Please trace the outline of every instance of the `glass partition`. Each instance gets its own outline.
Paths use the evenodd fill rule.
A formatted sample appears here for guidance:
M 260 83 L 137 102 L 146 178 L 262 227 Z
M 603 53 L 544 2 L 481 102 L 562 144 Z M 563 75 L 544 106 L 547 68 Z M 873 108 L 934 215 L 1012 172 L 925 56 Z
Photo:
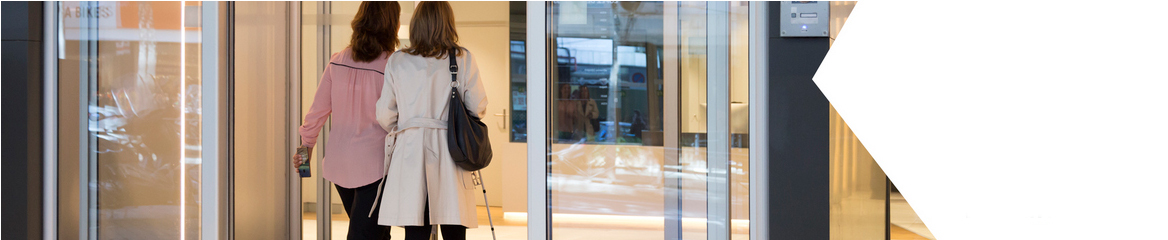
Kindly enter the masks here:
M 62 194 L 61 238 L 96 239 L 201 239 L 201 134 L 201 41 L 200 2 L 60 2 L 58 16 L 59 75 L 62 100 L 62 134 L 72 136 L 62 137 L 61 183 L 72 182 L 80 185 L 62 184 L 62 191 L 77 191 Z M 79 206 L 81 211 L 71 214 L 68 206 Z
M 680 95 L 679 124 L 677 146 L 680 152 L 675 174 L 679 180 L 681 222 L 683 239 L 707 239 L 707 212 L 708 162 L 707 105 L 708 100 L 707 61 L 708 20 L 706 2 L 677 2 L 678 18 L 678 55 Z
M 729 32 L 728 36 L 729 44 L 728 76 L 729 84 L 729 149 L 730 197 L 730 227 L 732 239 L 748 239 L 749 235 L 750 201 L 750 135 L 750 123 L 749 99 L 751 86 L 749 74 L 751 64 L 750 59 L 749 2 L 732 2 L 729 7 Z
M 289 160 L 299 141 L 292 130 L 299 121 L 290 118 L 296 115 L 292 97 L 297 73 L 293 70 L 296 63 L 296 31 L 292 29 L 294 2 L 233 2 L 231 9 L 232 24 L 234 32 L 230 41 L 232 46 L 231 61 L 233 80 L 227 85 L 231 90 L 230 108 L 232 129 L 231 139 L 232 171 L 231 184 L 233 191 L 230 201 L 233 210 L 231 216 L 235 227 L 231 235 L 238 239 L 256 239 L 290 235 L 294 231 L 289 223 L 297 214 L 293 210 L 294 182 L 300 179 L 290 169 Z
M 550 146 L 548 153 L 549 235 L 554 239 L 597 238 L 680 239 L 748 239 L 749 198 L 748 77 L 748 4 L 742 2 L 551 2 L 547 12 L 548 31 L 547 127 Z
M 654 53 L 663 43 L 662 21 L 664 5 L 660 2 L 554 2 L 548 20 L 551 24 L 549 61 L 551 76 L 548 83 L 550 104 L 548 110 L 552 144 L 549 154 L 550 213 L 553 239 L 586 235 L 602 238 L 619 230 L 636 232 L 640 239 L 663 239 L 664 219 L 663 161 L 665 150 L 660 139 L 646 141 L 650 119 L 662 119 L 660 106 L 649 106 L 650 98 L 660 103 L 659 80 L 649 78 L 661 75 L 654 71 L 660 64 Z

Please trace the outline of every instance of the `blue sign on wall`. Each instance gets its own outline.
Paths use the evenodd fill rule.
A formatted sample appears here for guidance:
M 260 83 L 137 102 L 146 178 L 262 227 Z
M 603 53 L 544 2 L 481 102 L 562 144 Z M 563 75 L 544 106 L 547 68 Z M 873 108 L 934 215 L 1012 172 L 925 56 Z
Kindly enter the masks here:
M 645 81 L 645 77 L 643 73 L 637 72 L 638 73 L 633 73 L 631 77 L 631 82 L 638 83 L 644 83 Z

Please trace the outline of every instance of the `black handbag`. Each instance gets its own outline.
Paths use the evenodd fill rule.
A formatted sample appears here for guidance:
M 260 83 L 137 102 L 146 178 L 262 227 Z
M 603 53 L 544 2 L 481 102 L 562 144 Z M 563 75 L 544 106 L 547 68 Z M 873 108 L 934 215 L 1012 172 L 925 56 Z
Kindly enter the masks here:
M 467 171 L 476 171 L 486 167 L 491 162 L 492 152 L 488 136 L 487 127 L 482 121 L 480 117 L 476 117 L 466 107 L 462 95 L 458 90 L 457 77 L 458 68 L 454 48 L 449 52 L 450 69 L 452 80 L 452 87 L 449 105 L 448 123 L 447 128 L 449 150 L 455 164 Z

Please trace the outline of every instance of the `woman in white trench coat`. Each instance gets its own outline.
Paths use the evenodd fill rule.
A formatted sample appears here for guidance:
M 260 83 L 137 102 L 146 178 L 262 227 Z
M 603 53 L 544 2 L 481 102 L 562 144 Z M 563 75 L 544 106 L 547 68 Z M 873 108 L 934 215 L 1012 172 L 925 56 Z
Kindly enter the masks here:
M 380 98 L 376 105 L 378 122 L 388 132 L 386 149 L 388 169 L 381 200 L 378 225 L 406 226 L 406 239 L 429 239 L 430 224 L 442 225 L 442 237 L 448 240 L 465 239 L 466 227 L 477 228 L 477 212 L 475 208 L 472 173 L 457 166 L 453 161 L 448 150 L 446 126 L 452 82 L 448 57 L 455 48 L 458 67 L 457 88 L 462 93 L 466 106 L 479 117 L 486 112 L 487 100 L 474 57 L 469 51 L 458 46 L 452 10 L 447 2 L 421 2 L 417 7 L 410 25 L 410 40 L 413 45 L 390 56 L 385 69 L 385 81 Z

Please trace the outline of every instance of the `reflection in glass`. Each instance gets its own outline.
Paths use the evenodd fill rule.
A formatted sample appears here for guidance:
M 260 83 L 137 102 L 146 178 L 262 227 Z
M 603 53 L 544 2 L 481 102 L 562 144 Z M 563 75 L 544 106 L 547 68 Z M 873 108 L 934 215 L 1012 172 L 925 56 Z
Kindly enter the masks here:
M 568 237 L 586 230 L 588 234 L 598 234 L 597 230 L 646 230 L 636 238 L 651 239 L 664 237 L 666 201 L 678 201 L 680 213 L 682 237 L 686 239 L 706 239 L 708 192 L 707 146 L 711 144 L 730 144 L 729 174 L 731 234 L 734 239 L 748 239 L 749 197 L 748 185 L 749 131 L 747 60 L 748 56 L 747 5 L 741 2 L 731 3 L 729 35 L 725 41 L 730 45 L 730 69 L 720 70 L 729 74 L 730 91 L 724 92 L 730 97 L 729 115 L 730 142 L 710 143 L 707 131 L 707 31 L 707 17 L 711 11 L 704 2 L 680 2 L 673 4 L 658 2 L 553 2 L 549 19 L 551 27 L 549 54 L 555 54 L 549 81 L 549 129 L 552 145 L 549 154 L 550 209 L 552 213 L 553 237 Z M 678 181 L 676 199 L 666 199 L 665 175 Z M 664 99 L 664 85 L 667 80 L 678 84 L 678 99 Z M 679 101 L 675 116 L 665 115 L 664 101 Z M 665 17 L 676 17 L 676 31 L 664 31 Z M 677 58 L 670 61 L 678 66 L 664 66 L 666 51 L 675 51 Z M 665 67 L 676 70 L 678 79 L 662 79 Z M 664 165 L 666 153 L 678 155 L 677 165 Z M 679 122 L 678 129 L 664 129 L 666 119 Z M 677 6 L 676 16 L 666 16 L 665 6 Z M 677 45 L 670 49 L 663 45 L 667 38 L 676 38 Z M 677 132 L 678 139 L 663 139 L 666 131 Z M 678 148 L 664 148 L 666 141 L 676 141 Z
M 174 239 L 199 237 L 200 187 L 200 70 L 200 30 L 197 22 L 188 22 L 184 17 L 189 14 L 198 14 L 199 3 L 171 2 L 61 2 L 59 15 L 63 45 L 59 73 L 62 81 L 81 81 L 88 97 L 88 130 L 90 155 L 82 156 L 83 174 L 89 183 L 83 188 L 89 200 L 81 216 L 87 220 L 90 238 L 105 239 Z
M 683 238 L 688 239 L 705 239 L 707 231 L 707 208 L 708 186 L 707 175 L 709 167 L 707 163 L 709 153 L 708 148 L 706 104 L 708 100 L 707 91 L 707 31 L 708 11 L 706 2 L 678 2 L 678 26 L 680 95 L 680 124 L 678 144 L 680 152 L 677 166 L 670 166 L 676 169 L 679 181 Z
M 749 8 L 747 2 L 731 2 L 730 7 L 729 63 L 730 97 L 730 167 L 730 187 L 731 201 L 730 214 L 732 239 L 747 239 L 749 235 L 749 215 L 750 210 L 749 197 L 749 169 L 750 147 L 749 136 L 750 132 L 749 123 L 749 90 L 750 86 L 749 77 L 750 55 L 749 46 Z
M 515 142 L 526 142 L 527 136 L 526 115 L 527 111 L 526 76 L 525 42 L 522 37 L 526 33 L 521 32 L 517 32 L 516 27 L 511 27 L 512 33 L 510 43 L 510 80 L 511 112 L 513 117 L 511 119 L 511 132 L 510 141 Z M 522 6 L 522 2 L 513 2 L 512 5 L 518 5 Z
M 509 3 L 509 58 L 510 62 L 509 69 L 510 85 L 509 89 L 510 103 L 510 138 L 510 142 L 526 142 L 527 138 L 527 95 L 526 86 L 527 80 L 526 49 L 526 3 L 522 2 L 514 1 Z
M 581 230 L 612 229 L 651 230 L 649 235 L 636 235 L 642 239 L 662 238 L 664 208 L 662 126 L 662 100 L 661 61 L 663 4 L 659 2 L 554 2 L 549 20 L 553 23 L 551 42 L 555 61 L 549 85 L 550 115 L 549 124 L 552 142 L 549 184 L 551 188 L 552 238 L 579 236 Z

